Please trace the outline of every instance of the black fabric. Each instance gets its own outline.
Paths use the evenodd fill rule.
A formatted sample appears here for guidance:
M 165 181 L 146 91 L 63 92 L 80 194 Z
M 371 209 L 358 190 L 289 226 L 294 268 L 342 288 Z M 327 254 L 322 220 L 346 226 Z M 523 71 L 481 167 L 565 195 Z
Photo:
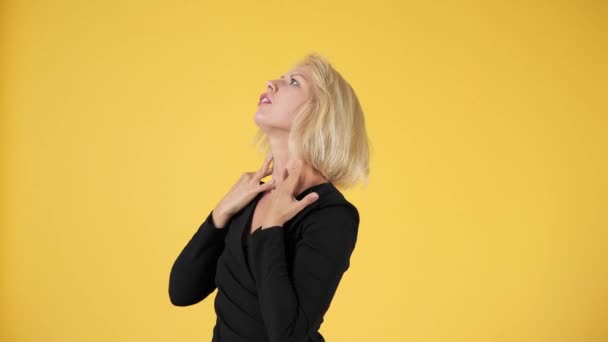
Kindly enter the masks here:
M 169 298 L 175 306 L 188 306 L 201 302 L 217 289 L 214 306 L 217 317 L 213 332 L 212 342 L 316 342 L 325 341 L 319 330 L 330 304 L 344 273 L 348 269 L 357 238 L 359 223 L 359 212 L 332 183 L 321 183 L 307 188 L 295 197 L 298 201 L 313 191 L 319 193 L 319 198 L 307 206 L 282 226 L 274 226 L 249 232 L 254 208 L 263 193 L 258 194 L 251 202 L 229 220 L 224 228 L 216 228 L 210 213 L 175 260 L 169 278 Z

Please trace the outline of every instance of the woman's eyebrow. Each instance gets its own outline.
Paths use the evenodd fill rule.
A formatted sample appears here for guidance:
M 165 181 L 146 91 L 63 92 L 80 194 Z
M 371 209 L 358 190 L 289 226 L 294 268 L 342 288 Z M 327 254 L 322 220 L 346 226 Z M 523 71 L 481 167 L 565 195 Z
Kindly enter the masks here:
M 296 76 L 296 75 L 301 77 L 302 79 L 306 80 L 306 79 L 303 75 L 295 73 L 290 75 L 295 76 Z M 284 76 L 287 76 L 285 75 L 283 75 L 279 78 L 283 79 Z

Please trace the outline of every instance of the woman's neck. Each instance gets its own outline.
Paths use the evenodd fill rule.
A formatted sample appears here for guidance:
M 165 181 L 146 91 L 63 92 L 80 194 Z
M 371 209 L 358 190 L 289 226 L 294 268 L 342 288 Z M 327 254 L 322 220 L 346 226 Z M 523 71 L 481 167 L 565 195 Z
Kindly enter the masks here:
M 298 156 L 293 156 L 290 150 L 289 151 L 287 140 L 269 136 L 269 140 L 271 148 L 271 153 L 273 157 L 272 165 L 272 179 L 274 179 L 277 185 L 285 180 L 286 169 L 292 159 L 300 159 L 302 163 L 301 168 L 300 176 L 294 191 L 294 196 L 301 193 L 304 190 L 314 185 L 327 182 L 329 181 L 317 170 L 310 164 Z

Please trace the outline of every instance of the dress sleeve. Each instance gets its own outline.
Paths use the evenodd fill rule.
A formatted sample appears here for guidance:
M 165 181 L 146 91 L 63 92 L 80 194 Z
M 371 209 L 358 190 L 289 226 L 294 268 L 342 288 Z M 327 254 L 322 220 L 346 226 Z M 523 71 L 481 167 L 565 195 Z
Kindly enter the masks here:
M 170 273 L 169 286 L 169 296 L 173 305 L 180 306 L 186 306 L 195 304 L 203 300 L 216 289 L 215 278 L 216 268 L 218 259 L 224 248 L 224 238 L 228 229 L 228 224 L 223 228 L 217 228 L 214 223 L 211 211 L 206 218 L 175 260 Z
M 303 224 L 302 237 L 296 244 L 291 272 L 288 273 L 283 226 L 276 226 L 255 230 L 251 235 L 249 244 L 252 270 L 256 283 L 262 316 L 271 342 L 305 342 L 309 334 L 314 333 L 320 325 L 334 295 L 344 272 L 349 268 L 349 261 L 357 239 L 359 216 L 357 209 L 353 206 L 340 205 L 320 209 L 308 215 Z

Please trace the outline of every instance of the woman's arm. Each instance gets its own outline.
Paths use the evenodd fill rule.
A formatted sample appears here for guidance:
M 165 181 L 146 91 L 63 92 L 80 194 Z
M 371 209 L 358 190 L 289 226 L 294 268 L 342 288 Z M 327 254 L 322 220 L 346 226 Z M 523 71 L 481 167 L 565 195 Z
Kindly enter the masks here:
M 359 217 L 357 209 L 350 204 L 324 208 L 311 213 L 305 221 L 301 240 L 297 242 L 293 262 L 292 275 L 288 274 L 283 227 L 277 226 L 254 230 L 250 238 L 250 262 L 257 287 L 262 316 L 271 342 L 295 342 L 306 341 L 307 336 L 318 329 L 334 295 L 344 272 L 348 269 L 350 257 L 354 249 L 358 233 Z
M 224 238 L 228 229 L 227 227 L 221 228 L 217 228 L 213 220 L 213 211 L 211 211 L 207 217 L 178 256 L 173 265 L 171 270 L 169 284 L 169 296 L 173 305 L 180 306 L 186 306 L 195 304 L 203 300 L 216 289 L 215 277 L 217 261 L 224 248 Z

